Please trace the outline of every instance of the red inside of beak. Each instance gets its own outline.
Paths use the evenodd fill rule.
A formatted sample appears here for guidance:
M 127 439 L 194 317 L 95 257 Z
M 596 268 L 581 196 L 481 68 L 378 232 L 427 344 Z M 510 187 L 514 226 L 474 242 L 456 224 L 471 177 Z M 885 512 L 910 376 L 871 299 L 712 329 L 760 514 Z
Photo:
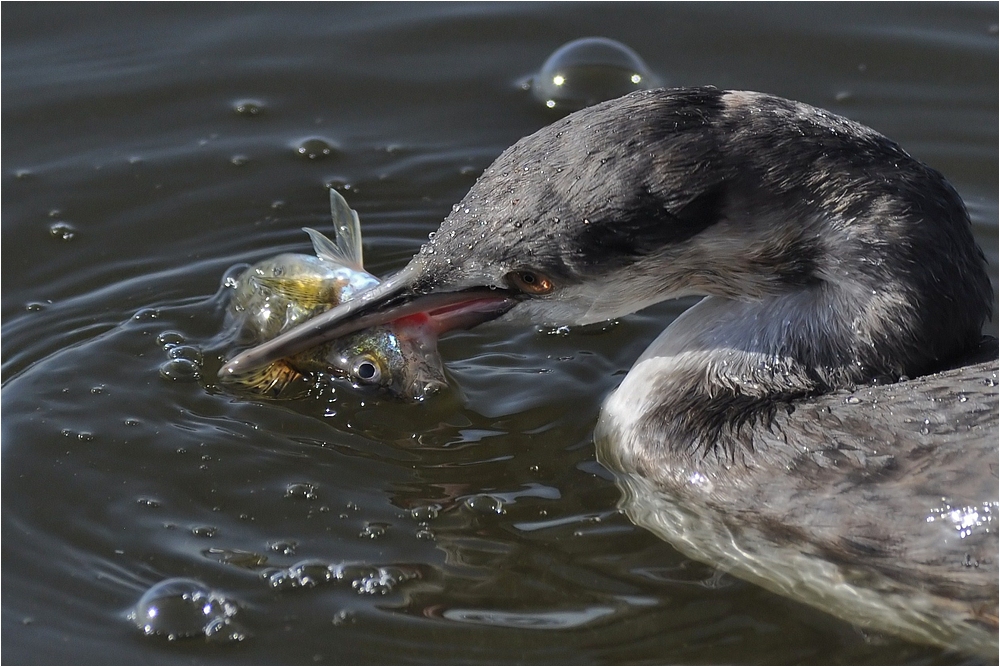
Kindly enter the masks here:
M 395 321 L 404 326 L 430 326 L 435 333 L 439 335 L 448 331 L 459 329 L 467 329 L 500 316 L 514 305 L 514 301 L 506 296 L 494 295 L 480 297 L 403 317 Z

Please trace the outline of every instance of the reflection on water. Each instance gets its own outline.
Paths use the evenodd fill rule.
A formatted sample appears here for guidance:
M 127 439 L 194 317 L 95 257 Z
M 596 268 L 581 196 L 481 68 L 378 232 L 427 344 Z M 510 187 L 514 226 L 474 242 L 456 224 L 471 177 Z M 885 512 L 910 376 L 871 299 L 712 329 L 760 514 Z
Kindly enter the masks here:
M 591 433 L 602 399 L 681 305 L 665 305 L 615 323 L 569 331 L 489 326 L 447 336 L 440 344 L 451 387 L 415 406 L 335 383 L 314 400 L 277 402 L 232 397 L 191 369 L 219 362 L 207 345 L 221 330 L 227 303 L 215 295 L 228 268 L 286 252 L 309 252 L 300 228 L 328 224 L 324 184 L 337 186 L 365 220 L 365 266 L 379 276 L 402 266 L 496 154 L 552 118 L 518 83 L 566 41 L 601 34 L 626 43 L 671 83 L 759 89 L 816 104 L 873 126 L 948 175 L 965 199 L 994 273 L 997 265 L 997 19 L 994 7 L 857 6 L 847 15 L 835 7 L 646 6 L 450 5 L 272 6 L 119 6 L 112 21 L 97 7 L 4 6 L 3 281 L 3 640 L 9 662 L 198 661 L 748 662 L 950 662 L 955 656 L 888 638 L 864 636 L 850 626 L 737 580 L 718 578 L 626 519 L 612 478 L 595 460 Z M 238 602 L 241 642 L 220 645 L 146 637 L 126 616 L 160 581 L 185 578 Z M 209 627 L 185 616 L 182 627 Z

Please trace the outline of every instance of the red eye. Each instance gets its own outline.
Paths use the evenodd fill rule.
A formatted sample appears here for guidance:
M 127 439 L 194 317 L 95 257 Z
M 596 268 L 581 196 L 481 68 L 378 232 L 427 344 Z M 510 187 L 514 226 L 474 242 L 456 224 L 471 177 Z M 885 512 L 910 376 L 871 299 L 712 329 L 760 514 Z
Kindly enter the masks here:
M 509 273 L 507 276 L 508 283 L 514 287 L 525 293 L 533 295 L 542 295 L 547 294 L 553 291 L 554 285 L 550 279 L 543 275 L 537 272 L 526 270 L 520 270 Z

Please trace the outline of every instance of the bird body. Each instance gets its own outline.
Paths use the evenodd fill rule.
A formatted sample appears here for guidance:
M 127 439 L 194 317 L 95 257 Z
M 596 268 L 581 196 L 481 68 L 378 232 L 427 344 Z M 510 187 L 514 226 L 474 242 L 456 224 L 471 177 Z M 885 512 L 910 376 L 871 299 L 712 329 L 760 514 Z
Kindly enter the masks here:
M 997 347 L 994 339 L 979 357 L 993 359 L 902 382 L 844 389 L 806 400 L 775 402 L 770 413 L 754 415 L 727 435 L 740 443 L 735 450 L 699 449 L 693 441 L 664 440 L 663 405 L 691 396 L 658 394 L 671 372 L 653 345 L 604 404 L 595 434 L 600 462 L 615 472 L 624 496 L 622 505 L 631 520 L 667 540 L 683 554 L 864 627 L 984 656 L 997 654 L 998 538 L 1000 511 L 997 501 L 998 383 Z
M 475 305 L 489 317 L 549 324 L 584 324 L 619 317 L 664 300 L 688 296 L 706 297 L 675 320 L 643 355 L 605 406 L 597 430 L 601 460 L 620 472 L 631 516 L 687 553 L 849 620 L 923 641 L 997 655 L 997 361 L 939 376 L 934 387 L 914 378 L 939 371 L 977 349 L 991 308 L 992 287 L 963 202 L 944 177 L 874 130 L 821 109 L 761 93 L 685 88 L 642 91 L 576 112 L 521 140 L 498 157 L 405 268 L 368 292 L 229 362 L 222 372 L 231 373 L 410 312 Z M 983 519 L 974 531 L 958 538 L 949 529 L 946 506 Z M 846 402 L 844 391 L 872 391 L 872 404 Z

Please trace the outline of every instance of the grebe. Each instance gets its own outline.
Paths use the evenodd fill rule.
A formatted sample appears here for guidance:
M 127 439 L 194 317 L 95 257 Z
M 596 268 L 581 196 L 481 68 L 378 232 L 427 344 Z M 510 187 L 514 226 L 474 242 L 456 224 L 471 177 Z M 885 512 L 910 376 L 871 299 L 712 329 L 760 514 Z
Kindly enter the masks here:
M 229 362 L 220 373 L 242 372 L 347 333 L 420 311 L 470 312 L 464 324 L 497 317 L 550 324 L 587 324 L 621 316 L 666 299 L 695 295 L 706 297 L 675 320 L 646 351 L 603 407 L 595 434 L 601 461 L 618 472 L 629 515 L 691 556 L 860 625 L 995 658 L 997 653 L 998 468 L 997 351 L 987 344 L 984 362 L 928 377 L 978 350 L 993 297 L 986 266 L 960 197 L 942 176 L 872 129 L 814 107 L 765 94 L 702 88 L 642 91 L 579 111 L 517 142 L 494 162 L 406 267 L 372 290 Z

